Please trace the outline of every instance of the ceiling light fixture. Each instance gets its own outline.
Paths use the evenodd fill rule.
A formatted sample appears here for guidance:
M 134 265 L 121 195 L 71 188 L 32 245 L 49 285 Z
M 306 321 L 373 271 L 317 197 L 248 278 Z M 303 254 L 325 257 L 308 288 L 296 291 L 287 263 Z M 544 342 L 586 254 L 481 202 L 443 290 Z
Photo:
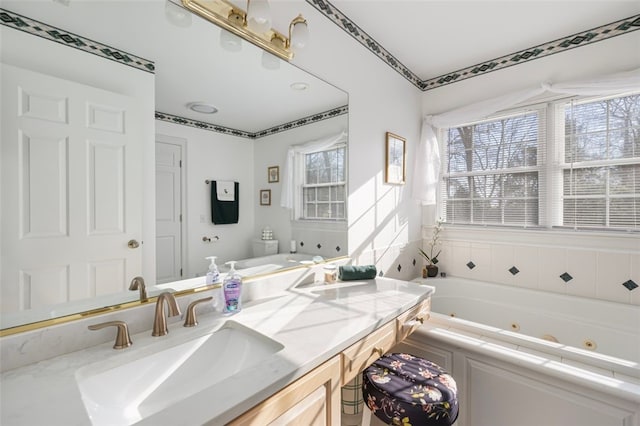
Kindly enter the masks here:
M 302 49 L 309 41 L 309 32 L 306 19 L 300 14 L 291 21 L 288 30 L 288 37 L 270 27 L 271 23 L 270 8 L 267 0 L 247 0 L 247 13 L 226 0 L 182 0 L 183 5 L 188 9 L 221 27 L 233 33 L 283 59 L 292 60 L 295 51 Z
M 297 91 L 302 91 L 306 90 L 309 86 L 309 84 L 304 82 L 295 82 L 290 85 L 290 87 L 291 89 Z
M 217 108 L 211 104 L 204 102 L 191 102 L 187 104 L 187 108 L 195 112 L 201 113 L 204 114 L 213 114 L 219 111 L 218 110 Z

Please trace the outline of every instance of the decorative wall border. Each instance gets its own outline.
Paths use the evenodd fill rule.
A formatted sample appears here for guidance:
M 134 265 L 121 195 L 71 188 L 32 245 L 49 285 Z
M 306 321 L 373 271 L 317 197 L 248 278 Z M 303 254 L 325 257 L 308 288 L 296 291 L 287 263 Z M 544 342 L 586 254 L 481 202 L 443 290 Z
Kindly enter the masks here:
M 37 21 L 2 8 L 0 8 L 0 24 L 52 41 L 96 55 L 125 65 L 151 73 L 155 73 L 155 67 L 154 62 L 78 35 Z
M 513 53 L 433 78 L 422 80 L 351 20 L 327 0 L 305 0 L 350 35 L 379 58 L 424 92 L 456 82 L 527 62 L 547 56 L 590 44 L 634 31 L 640 30 L 640 14 L 611 23 Z
M 212 124 L 157 111 L 155 113 L 155 118 L 158 120 L 197 128 L 250 139 L 257 139 L 262 137 L 271 135 L 338 116 L 348 113 L 348 105 L 344 105 L 327 111 L 309 116 L 290 122 L 257 132 L 249 132 Z
M 562 38 L 481 63 L 430 79 L 423 80 L 420 85 L 423 91 L 429 90 L 459 81 L 509 67 L 583 46 L 635 31 L 640 29 L 640 15 L 631 17 Z
M 373 53 L 417 87 L 421 88 L 421 79 L 370 36 L 367 33 L 327 0 L 305 0 L 311 5 L 317 9 L 329 19 Z

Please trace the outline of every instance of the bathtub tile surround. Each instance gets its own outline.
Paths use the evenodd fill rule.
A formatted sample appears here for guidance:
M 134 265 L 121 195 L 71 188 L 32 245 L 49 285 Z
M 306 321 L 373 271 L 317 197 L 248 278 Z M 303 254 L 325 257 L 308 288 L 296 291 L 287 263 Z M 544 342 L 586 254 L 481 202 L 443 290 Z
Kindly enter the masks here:
M 392 246 L 379 249 L 375 249 L 364 251 L 359 255 L 354 258 L 354 264 L 361 265 L 375 265 L 378 271 L 378 276 L 390 277 L 395 279 L 410 280 L 422 274 L 423 262 L 418 259 L 416 255 L 420 246 L 420 241 L 414 241 L 401 246 Z
M 630 291 L 620 284 L 632 278 L 631 275 L 631 264 L 632 256 L 629 254 L 615 253 L 599 253 L 597 260 L 597 282 L 600 283 L 606 282 L 611 284 L 604 286 L 598 286 L 596 290 L 596 297 L 605 299 L 628 303 L 631 296 Z
M 623 284 L 630 281 L 640 284 L 640 243 L 637 237 L 624 235 L 604 236 L 586 236 L 573 233 L 555 237 L 544 231 L 517 231 L 459 230 L 447 228 L 443 231 L 443 248 L 439 264 L 440 270 L 450 276 L 468 278 L 511 286 L 522 287 L 555 293 L 640 305 L 640 289 L 633 287 L 629 289 Z M 431 232 L 427 226 L 423 237 Z M 517 268 L 517 273 L 510 272 L 511 268 Z M 470 262 L 475 267 L 469 268 Z
M 558 277 L 563 280 L 566 284 L 574 278 L 569 274 L 566 272 L 565 272 Z
M 330 258 L 345 255 L 343 247 L 347 247 L 347 242 L 346 223 L 337 223 L 325 224 L 318 222 L 314 222 L 292 221 L 292 240 L 297 241 L 298 251 Z
M 552 294 L 493 283 L 455 278 L 423 280 L 436 288 L 432 301 L 432 316 L 426 324 L 392 351 L 405 351 L 440 362 L 450 370 L 458 385 L 460 404 L 464 408 L 458 421 L 459 426 L 476 425 L 504 425 L 535 426 L 540 424 L 558 426 L 572 425 L 591 426 L 640 426 L 640 347 L 628 344 L 639 340 L 638 307 L 559 294 Z M 558 342 L 539 339 L 545 336 L 554 336 Z M 518 324 L 517 332 L 512 331 L 511 324 Z M 455 318 L 448 315 L 454 311 Z
M 514 257 L 513 265 L 518 268 L 519 271 L 516 277 L 513 278 L 512 284 L 529 288 L 537 288 L 537 284 L 539 279 L 539 271 L 538 256 L 539 252 L 537 247 L 520 245 L 512 246 Z
M 625 282 L 622 285 L 630 291 L 632 291 L 639 286 L 632 280 L 629 280 Z

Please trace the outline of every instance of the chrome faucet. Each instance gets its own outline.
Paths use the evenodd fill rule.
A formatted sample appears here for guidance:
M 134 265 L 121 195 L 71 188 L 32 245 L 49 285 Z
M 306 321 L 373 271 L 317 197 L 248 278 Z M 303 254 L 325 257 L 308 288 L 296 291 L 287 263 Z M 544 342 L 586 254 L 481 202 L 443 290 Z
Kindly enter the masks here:
M 180 310 L 174 295 L 169 292 L 162 292 L 157 298 L 154 321 L 152 336 L 161 336 L 166 335 L 168 331 L 164 309 L 165 300 L 167 302 L 168 310 L 168 316 L 176 316 L 181 314 Z
M 134 291 L 135 290 L 139 290 L 140 298 L 140 302 L 144 302 L 148 301 L 148 297 L 147 295 L 145 283 L 143 277 L 139 276 L 136 276 L 136 277 L 132 279 L 129 289 L 130 290 Z

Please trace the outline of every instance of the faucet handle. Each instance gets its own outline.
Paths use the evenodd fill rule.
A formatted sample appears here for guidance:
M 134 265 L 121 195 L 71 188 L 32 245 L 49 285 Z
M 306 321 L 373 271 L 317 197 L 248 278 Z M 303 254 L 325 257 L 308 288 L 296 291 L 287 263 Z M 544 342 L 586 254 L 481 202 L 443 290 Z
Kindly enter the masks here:
M 129 333 L 127 325 L 124 321 L 110 321 L 102 323 L 87 326 L 89 330 L 98 330 L 106 327 L 113 326 L 117 327 L 117 331 L 115 343 L 113 347 L 115 349 L 123 349 L 132 345 L 132 342 Z
M 198 324 L 195 311 L 195 308 L 198 304 L 212 300 L 214 298 L 211 296 L 209 297 L 203 298 L 190 303 L 187 309 L 187 312 L 184 324 L 184 327 L 192 327 Z

